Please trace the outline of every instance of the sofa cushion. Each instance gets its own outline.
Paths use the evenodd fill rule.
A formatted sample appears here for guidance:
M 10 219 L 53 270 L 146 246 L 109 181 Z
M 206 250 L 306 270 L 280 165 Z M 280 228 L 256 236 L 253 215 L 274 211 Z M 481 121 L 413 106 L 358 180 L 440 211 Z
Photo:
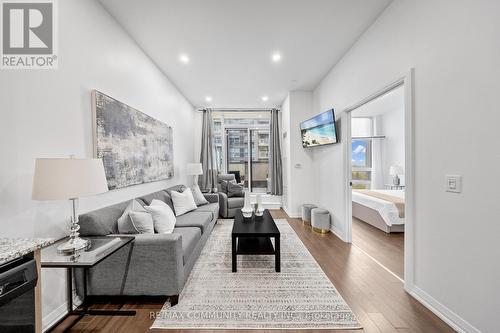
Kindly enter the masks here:
M 208 227 L 212 219 L 212 213 L 203 211 L 194 211 L 177 217 L 176 224 L 176 228 L 189 227 L 197 227 L 201 229 L 201 233 L 204 233 Z
M 229 209 L 236 208 L 242 208 L 244 205 L 244 198 L 242 197 L 232 197 L 227 199 L 228 203 L 228 207 Z
M 159 200 L 164 202 L 168 204 L 172 209 L 173 211 L 173 204 L 170 196 L 167 192 L 166 190 L 161 190 L 163 191 L 160 191 L 145 195 L 138 198 L 137 199 L 141 200 L 144 204 L 145 205 L 151 205 L 152 201 L 155 200 Z
M 130 201 L 120 203 L 83 214 L 79 216 L 79 222 L 80 228 L 79 233 L 83 236 L 104 236 L 118 233 L 117 221 L 121 216 L 128 205 Z
M 173 232 L 181 235 L 182 237 L 183 262 L 185 264 L 193 252 L 201 237 L 201 230 L 196 227 L 184 227 L 182 228 L 175 228 Z
M 217 203 L 210 203 L 205 205 L 204 205 L 197 208 L 194 212 L 208 212 L 212 213 L 212 220 L 217 218 L 219 213 L 219 204 Z
M 175 191 L 180 193 L 184 191 L 186 188 L 186 186 L 184 185 L 176 185 L 172 187 L 166 189 L 167 192 Z

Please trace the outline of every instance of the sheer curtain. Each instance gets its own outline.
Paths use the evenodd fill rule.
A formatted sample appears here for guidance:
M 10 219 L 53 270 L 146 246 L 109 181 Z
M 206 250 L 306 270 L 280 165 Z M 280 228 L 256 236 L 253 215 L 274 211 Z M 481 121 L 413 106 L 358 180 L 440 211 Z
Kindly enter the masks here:
M 216 157 L 214 141 L 214 136 L 212 114 L 211 109 L 203 109 L 202 137 L 200 159 L 203 169 L 203 173 L 199 179 L 199 185 L 201 190 L 213 190 L 217 185 L 217 176 L 218 170 L 216 161 Z
M 382 143 L 381 139 L 372 139 L 372 172 L 371 189 L 384 189 L 384 172 L 383 168 Z M 377 135 L 382 132 L 381 123 L 381 116 L 376 116 L 372 118 L 372 126 L 373 130 L 371 135 Z
M 270 191 L 271 194 L 276 195 L 282 195 L 283 191 L 283 184 L 282 165 L 281 154 L 280 141 L 279 118 L 278 109 L 271 109 L 270 132 L 270 137 L 269 160 Z

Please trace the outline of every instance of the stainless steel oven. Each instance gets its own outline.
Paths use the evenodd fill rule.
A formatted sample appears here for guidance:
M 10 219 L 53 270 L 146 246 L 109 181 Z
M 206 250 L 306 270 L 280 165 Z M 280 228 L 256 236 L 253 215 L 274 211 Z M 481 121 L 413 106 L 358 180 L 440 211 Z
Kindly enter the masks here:
M 0 332 L 4 333 L 17 332 L 15 333 L 35 332 L 35 296 L 34 289 L 37 282 L 37 274 L 36 263 L 31 254 L 0 266 Z

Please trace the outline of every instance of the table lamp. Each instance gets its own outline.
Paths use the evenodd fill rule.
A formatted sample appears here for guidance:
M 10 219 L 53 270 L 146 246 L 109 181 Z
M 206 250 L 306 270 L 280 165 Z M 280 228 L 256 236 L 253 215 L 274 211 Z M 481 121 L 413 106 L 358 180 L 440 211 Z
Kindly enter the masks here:
M 187 166 L 187 174 L 189 175 L 193 175 L 194 177 L 194 185 L 197 185 L 198 183 L 198 176 L 203 174 L 202 164 L 200 163 L 188 163 Z
M 79 237 L 78 212 L 78 198 L 81 197 L 94 195 L 108 191 L 107 183 L 102 159 L 55 158 L 37 158 L 35 164 L 35 169 L 33 182 L 32 197 L 33 200 L 70 200 L 72 204 L 71 226 L 69 240 L 59 245 L 57 249 L 59 253 L 71 255 L 85 250 L 90 247 L 90 241 Z
M 391 166 L 389 171 L 390 175 L 394 176 L 393 181 L 393 185 L 400 185 L 400 180 L 399 175 L 403 175 L 404 173 L 403 167 L 398 165 L 395 165 Z

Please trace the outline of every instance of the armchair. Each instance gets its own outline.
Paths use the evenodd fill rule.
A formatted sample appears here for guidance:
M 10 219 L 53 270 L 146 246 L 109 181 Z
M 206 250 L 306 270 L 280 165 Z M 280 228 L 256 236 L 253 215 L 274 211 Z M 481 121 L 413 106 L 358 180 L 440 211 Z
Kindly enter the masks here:
M 219 206 L 220 208 L 219 213 L 221 217 L 226 218 L 233 218 L 237 209 L 241 209 L 244 205 L 244 197 L 228 197 L 227 194 L 221 191 L 221 181 L 235 181 L 235 174 L 219 174 L 217 177 L 217 186 L 219 198 Z

